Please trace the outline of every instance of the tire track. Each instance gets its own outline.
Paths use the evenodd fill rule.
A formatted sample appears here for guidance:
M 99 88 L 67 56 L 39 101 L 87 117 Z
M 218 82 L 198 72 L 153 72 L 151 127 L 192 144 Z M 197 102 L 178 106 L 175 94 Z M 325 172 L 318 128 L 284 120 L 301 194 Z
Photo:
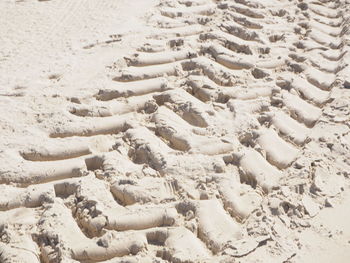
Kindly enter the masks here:
M 92 106 L 74 102 L 69 110 L 77 122 L 67 126 L 58 126 L 50 134 L 51 145 L 12 154 L 20 164 L 11 171 L 2 172 L 0 178 L 5 193 L 18 192 L 18 199 L 1 201 L 0 210 L 8 211 L 17 207 L 44 207 L 35 241 L 39 245 L 42 262 L 60 262 L 71 259 L 81 261 L 98 262 L 128 255 L 145 255 L 145 259 L 157 257 L 169 262 L 203 262 L 229 260 L 245 253 L 232 249 L 237 242 L 254 239 L 253 245 L 245 249 L 252 251 L 260 244 L 257 237 L 251 238 L 246 225 L 270 194 L 276 192 L 311 140 L 309 135 L 324 115 L 323 107 L 332 101 L 331 91 L 340 82 L 339 75 L 346 67 L 343 63 L 346 49 L 341 31 L 341 15 L 323 2 L 299 5 L 300 10 L 311 9 L 311 19 L 301 12 L 294 19 L 277 5 L 265 5 L 256 1 L 215 2 L 200 0 L 163 3 L 152 22 L 161 27 L 136 53 L 125 57 L 126 67 L 118 70 L 109 87 L 98 92 L 92 100 Z M 315 55 L 332 62 L 333 70 L 313 62 Z M 104 139 L 106 146 L 95 150 L 94 144 Z M 336 29 L 327 28 L 320 34 L 319 22 Z M 291 23 L 289 28 L 277 27 L 287 21 Z M 184 237 L 191 241 L 189 246 L 183 243 Z M 17 177 L 21 171 L 27 171 L 24 177 Z M 63 229 L 71 229 L 68 236 Z M 54 218 L 49 224 L 47 218 Z

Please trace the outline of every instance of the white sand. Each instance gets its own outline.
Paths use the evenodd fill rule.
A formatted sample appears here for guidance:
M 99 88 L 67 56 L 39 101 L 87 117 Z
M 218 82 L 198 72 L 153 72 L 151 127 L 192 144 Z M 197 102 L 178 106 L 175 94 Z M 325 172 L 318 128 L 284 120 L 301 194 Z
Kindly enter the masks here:
M 226 1 L 198 0 L 157 1 L 97 0 L 75 0 L 25 1 L 3 0 L 0 4 L 0 262 L 257 262 L 347 262 L 350 255 L 350 104 L 350 57 L 349 34 L 350 4 L 349 0 L 329 1 L 246 0 Z

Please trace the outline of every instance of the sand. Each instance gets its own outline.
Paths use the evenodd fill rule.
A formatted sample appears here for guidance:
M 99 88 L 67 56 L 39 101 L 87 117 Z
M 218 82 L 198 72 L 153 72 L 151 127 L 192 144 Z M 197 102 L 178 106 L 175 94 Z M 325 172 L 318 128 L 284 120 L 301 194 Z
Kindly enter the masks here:
M 348 262 L 350 255 L 350 72 L 349 1 L 244 0 L 226 1 L 198 0 L 159 1 L 93 0 L 3 0 L 0 6 L 0 262 L 125 262 L 178 262 Z

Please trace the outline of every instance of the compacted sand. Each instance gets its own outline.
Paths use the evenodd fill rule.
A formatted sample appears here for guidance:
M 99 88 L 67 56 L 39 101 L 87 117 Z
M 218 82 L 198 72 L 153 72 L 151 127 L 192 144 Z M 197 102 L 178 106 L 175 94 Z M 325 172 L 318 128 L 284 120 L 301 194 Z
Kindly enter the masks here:
M 50 0 L 1 0 L 0 8 L 0 262 L 85 262 L 144 262 L 148 263 L 237 262 L 349 262 L 350 254 L 350 41 L 350 0 L 245 0 L 225 1 L 203 0 Z

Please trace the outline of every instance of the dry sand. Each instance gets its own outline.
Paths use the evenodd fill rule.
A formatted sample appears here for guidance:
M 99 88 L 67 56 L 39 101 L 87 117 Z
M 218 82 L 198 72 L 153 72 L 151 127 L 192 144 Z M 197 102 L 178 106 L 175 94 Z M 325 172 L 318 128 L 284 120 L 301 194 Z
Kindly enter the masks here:
M 147 0 L 130 1 L 124 0 L 1 0 L 0 8 L 0 262 L 120 262 L 178 262 L 350 262 L 350 66 L 350 0 L 327 1 L 323 0 L 238 0 L 232 1 L 186 0 L 169 1 Z

